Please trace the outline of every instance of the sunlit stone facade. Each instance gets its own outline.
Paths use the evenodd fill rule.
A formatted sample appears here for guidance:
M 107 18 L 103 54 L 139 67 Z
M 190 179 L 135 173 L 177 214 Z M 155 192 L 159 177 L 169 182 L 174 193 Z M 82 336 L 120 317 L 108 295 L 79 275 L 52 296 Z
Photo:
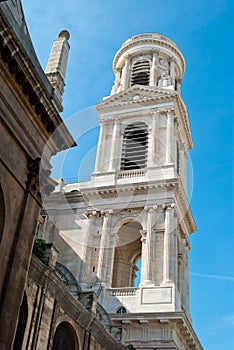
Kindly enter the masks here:
M 94 171 L 89 182 L 66 184 L 62 180 L 46 204 L 47 221 L 41 231 L 46 239 L 53 242 L 58 248 L 60 252 L 58 259 L 71 271 L 83 291 L 95 291 L 98 297 L 98 302 L 106 311 L 110 320 L 110 328 L 115 339 L 127 345 L 132 344 L 135 349 L 184 349 L 203 349 L 191 325 L 189 302 L 188 253 L 190 248 L 189 235 L 196 231 L 196 227 L 188 204 L 186 164 L 189 151 L 193 146 L 187 110 L 180 94 L 180 87 L 185 68 L 184 59 L 176 44 L 166 37 L 158 34 L 148 33 L 138 35 L 126 40 L 114 57 L 113 66 L 115 81 L 110 95 L 96 105 L 100 121 L 100 132 Z

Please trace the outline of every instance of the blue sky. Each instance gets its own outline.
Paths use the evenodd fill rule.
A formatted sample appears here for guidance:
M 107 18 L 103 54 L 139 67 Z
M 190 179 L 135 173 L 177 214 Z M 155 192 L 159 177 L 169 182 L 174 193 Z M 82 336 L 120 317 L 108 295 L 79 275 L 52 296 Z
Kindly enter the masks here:
M 182 86 L 182 95 L 188 109 L 195 148 L 190 153 L 194 174 L 194 187 L 191 204 L 198 230 L 191 238 L 190 267 L 191 311 L 194 327 L 203 345 L 206 350 L 234 349 L 234 258 L 232 161 L 233 161 L 233 25 L 234 2 L 222 0 L 162 1 L 146 1 L 121 0 L 114 2 L 106 0 L 97 0 L 35 1 L 23 0 L 23 4 L 28 25 L 35 48 L 43 67 L 45 67 L 53 40 L 61 29 L 69 29 L 71 49 L 67 74 L 63 118 L 74 122 L 72 115 L 76 114 L 75 137 L 81 136 L 78 141 L 79 147 L 64 160 L 63 177 L 76 177 L 81 162 L 82 176 L 88 176 L 91 171 L 90 167 L 94 158 L 98 131 L 96 117 L 92 106 L 110 93 L 113 82 L 112 61 L 115 53 L 127 38 L 142 32 L 156 32 L 167 36 L 177 43 L 185 58 L 187 67 Z

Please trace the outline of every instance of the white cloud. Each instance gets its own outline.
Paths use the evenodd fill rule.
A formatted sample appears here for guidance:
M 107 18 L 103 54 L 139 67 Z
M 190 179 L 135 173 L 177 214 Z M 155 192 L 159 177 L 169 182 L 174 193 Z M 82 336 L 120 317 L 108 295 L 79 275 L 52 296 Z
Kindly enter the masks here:
M 209 274 L 195 273 L 191 272 L 190 275 L 200 277 L 208 278 L 217 279 L 229 281 L 234 281 L 234 277 L 232 276 L 217 275 L 213 274 Z

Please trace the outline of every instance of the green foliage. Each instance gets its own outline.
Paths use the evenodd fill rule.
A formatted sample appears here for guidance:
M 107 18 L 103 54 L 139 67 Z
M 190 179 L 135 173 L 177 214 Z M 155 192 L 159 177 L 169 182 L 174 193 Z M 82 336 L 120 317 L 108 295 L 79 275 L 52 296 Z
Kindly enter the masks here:
M 46 250 L 46 241 L 42 239 L 38 238 L 36 238 L 34 242 L 33 250 L 33 254 L 34 254 L 40 259 L 42 259 Z
M 127 349 L 130 350 L 135 350 L 135 349 L 132 344 L 131 344 L 127 346 Z

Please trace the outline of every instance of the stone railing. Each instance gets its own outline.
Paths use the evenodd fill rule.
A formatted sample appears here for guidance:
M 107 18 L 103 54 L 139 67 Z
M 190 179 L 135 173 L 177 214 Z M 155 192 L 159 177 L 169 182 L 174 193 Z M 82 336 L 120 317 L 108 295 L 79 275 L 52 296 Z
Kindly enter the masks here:
M 136 295 L 136 291 L 138 290 L 138 287 L 124 287 L 120 288 L 113 288 L 109 289 L 111 297 L 112 296 L 132 296 Z
M 118 174 L 118 179 L 125 179 L 129 178 L 144 177 L 145 175 L 145 171 L 141 169 L 135 169 L 137 170 L 132 170 L 120 171 Z
M 133 41 L 141 39 L 149 39 L 147 38 L 157 39 L 169 42 L 171 44 L 177 47 L 176 43 L 172 40 L 168 38 L 167 37 L 160 34 L 154 33 L 142 33 L 144 34 L 139 34 L 130 38 L 124 42 L 123 46 Z

